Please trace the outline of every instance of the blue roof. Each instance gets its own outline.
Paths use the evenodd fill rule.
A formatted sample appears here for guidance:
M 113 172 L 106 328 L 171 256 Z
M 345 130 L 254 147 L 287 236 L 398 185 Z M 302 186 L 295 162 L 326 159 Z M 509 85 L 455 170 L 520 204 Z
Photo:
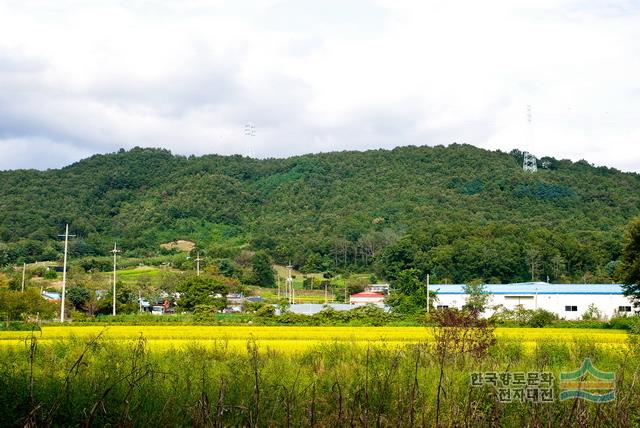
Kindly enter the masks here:
M 61 297 L 60 293 L 56 292 L 54 292 L 44 291 L 43 293 L 42 291 L 42 296 L 52 300 L 60 300 L 61 298 Z
M 524 283 L 500 284 L 485 284 L 484 291 L 489 294 L 517 295 L 522 294 L 590 294 L 623 294 L 623 292 L 621 284 L 552 284 L 544 282 L 526 282 Z M 431 284 L 430 290 L 442 294 L 465 294 L 462 284 Z

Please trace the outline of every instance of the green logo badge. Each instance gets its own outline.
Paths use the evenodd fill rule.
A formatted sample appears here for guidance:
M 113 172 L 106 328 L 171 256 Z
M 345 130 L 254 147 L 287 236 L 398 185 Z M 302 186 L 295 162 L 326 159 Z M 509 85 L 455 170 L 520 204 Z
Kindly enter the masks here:
M 599 403 L 610 402 L 615 399 L 615 372 L 603 372 L 594 367 L 590 358 L 586 358 L 579 369 L 571 372 L 560 372 L 560 387 L 561 391 L 559 395 L 560 400 L 565 400 L 573 398 L 580 398 L 589 401 Z M 588 379 L 589 374 L 594 380 Z

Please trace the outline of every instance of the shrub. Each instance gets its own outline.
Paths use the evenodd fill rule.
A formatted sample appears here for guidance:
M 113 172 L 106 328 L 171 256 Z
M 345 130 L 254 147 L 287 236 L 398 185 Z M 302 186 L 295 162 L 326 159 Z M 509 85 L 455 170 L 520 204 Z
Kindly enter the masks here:
M 602 313 L 593 303 L 588 306 L 587 310 L 583 313 L 582 318 L 584 320 L 598 320 L 602 318 Z
M 542 309 L 537 309 L 532 312 L 530 319 L 526 324 L 532 327 L 540 328 L 550 324 L 557 320 L 557 316 L 553 313 Z
M 272 305 L 265 305 L 261 307 L 255 312 L 255 316 L 262 317 L 273 317 L 275 314 L 275 307 Z
M 537 309 L 533 310 L 529 309 L 525 309 L 521 306 L 520 306 L 513 310 L 502 308 L 493 314 L 490 319 L 494 322 L 500 324 L 515 324 L 519 326 L 526 326 L 540 328 L 557 321 L 557 317 L 554 313 L 541 309 Z
M 616 316 L 611 319 L 608 324 L 609 328 L 616 329 L 631 330 L 639 326 L 640 326 L 640 317 L 636 316 Z
M 57 272 L 53 269 L 49 269 L 45 271 L 43 276 L 45 280 L 46 279 L 53 280 L 53 279 L 57 279 Z

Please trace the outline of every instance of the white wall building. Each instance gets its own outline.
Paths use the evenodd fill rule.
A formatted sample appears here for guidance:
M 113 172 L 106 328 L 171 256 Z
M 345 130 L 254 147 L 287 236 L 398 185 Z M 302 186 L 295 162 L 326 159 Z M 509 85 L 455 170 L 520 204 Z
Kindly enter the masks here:
M 484 315 L 489 316 L 495 311 L 494 307 L 500 305 L 508 309 L 514 309 L 519 305 L 526 309 L 542 309 L 555 313 L 561 318 L 572 320 L 580 319 L 592 303 L 599 310 L 603 318 L 608 319 L 617 314 L 631 314 L 635 312 L 629 299 L 623 295 L 623 291 L 620 284 L 551 284 L 543 282 L 529 282 L 512 284 L 485 284 L 484 292 L 491 295 Z M 465 304 L 467 296 L 462 284 L 433 284 L 429 289 L 437 294 L 436 306 L 461 308 Z

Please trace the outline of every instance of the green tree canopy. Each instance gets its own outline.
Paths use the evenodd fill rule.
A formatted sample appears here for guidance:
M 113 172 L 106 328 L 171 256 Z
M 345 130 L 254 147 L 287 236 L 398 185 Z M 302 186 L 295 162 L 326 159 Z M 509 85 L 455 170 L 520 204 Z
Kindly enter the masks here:
M 393 289 L 385 301 L 395 312 L 407 314 L 416 313 L 426 311 L 427 307 L 427 294 L 426 285 L 421 279 L 421 272 L 416 269 L 407 269 L 399 272 L 396 278 L 391 284 Z M 431 293 L 432 300 L 428 303 L 432 306 L 435 299 L 435 294 Z
M 223 279 L 218 277 L 206 275 L 194 276 L 196 275 L 189 275 L 181 280 L 178 286 L 178 290 L 180 296 L 177 302 L 178 306 L 182 309 L 192 311 L 198 306 L 217 306 L 221 299 L 224 300 L 228 290 Z
M 252 275 L 251 280 L 254 284 L 266 287 L 275 287 L 275 273 L 272 267 L 271 259 L 267 253 L 263 251 L 258 251 L 253 256 L 251 260 Z
M 622 255 L 622 263 L 620 267 L 622 274 L 623 288 L 626 295 L 634 299 L 636 306 L 640 304 L 640 217 L 631 223 L 628 229 L 626 240 Z

